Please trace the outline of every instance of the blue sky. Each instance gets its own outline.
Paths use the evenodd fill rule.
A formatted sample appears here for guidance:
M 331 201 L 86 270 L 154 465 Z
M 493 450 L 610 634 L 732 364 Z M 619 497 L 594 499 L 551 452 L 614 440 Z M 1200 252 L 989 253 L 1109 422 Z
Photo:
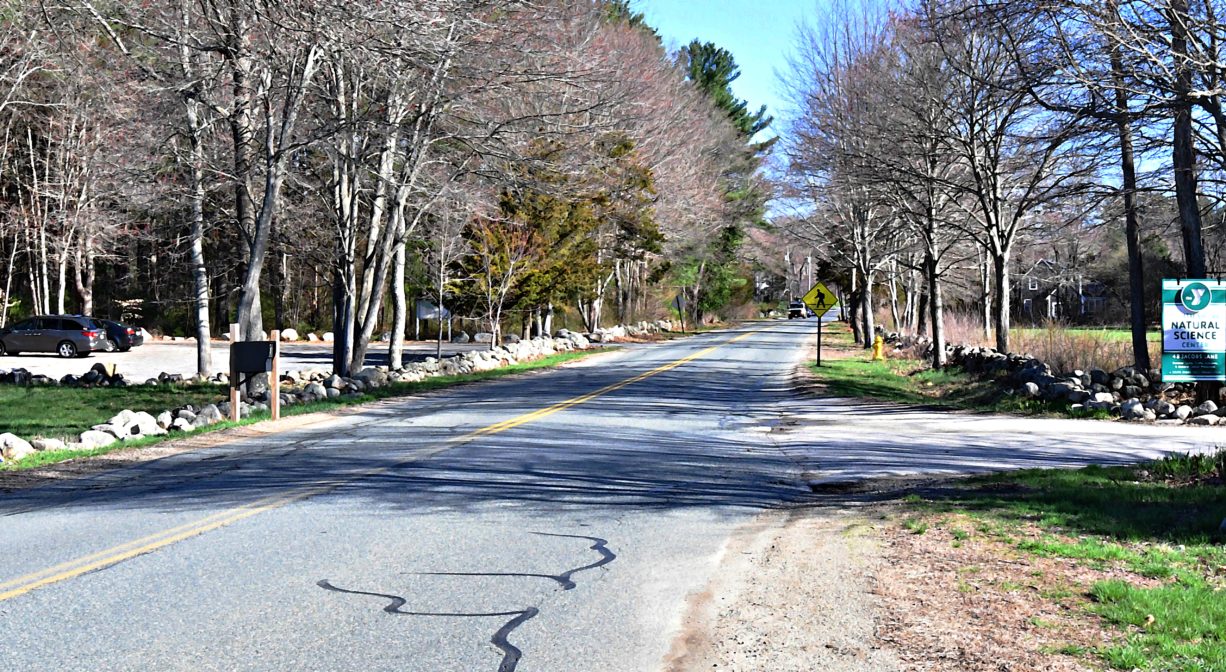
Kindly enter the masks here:
M 645 15 L 647 22 L 657 30 L 671 51 L 695 38 L 711 42 L 730 51 L 741 69 L 742 76 L 731 85 L 738 98 L 748 101 L 751 110 L 756 111 L 759 106 L 765 104 L 778 123 L 786 103 L 776 72 L 785 70 L 787 57 L 792 48 L 798 22 L 814 14 L 815 0 L 632 0 L 631 7 Z

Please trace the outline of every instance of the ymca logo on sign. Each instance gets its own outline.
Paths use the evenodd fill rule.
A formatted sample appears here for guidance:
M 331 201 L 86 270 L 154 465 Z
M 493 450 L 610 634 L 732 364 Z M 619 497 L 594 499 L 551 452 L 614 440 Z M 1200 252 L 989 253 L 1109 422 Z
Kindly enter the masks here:
M 1211 300 L 1211 293 L 1208 287 L 1203 283 L 1195 282 L 1188 285 L 1181 290 L 1179 296 L 1180 304 L 1187 310 L 1194 313 L 1202 310 L 1210 304 Z

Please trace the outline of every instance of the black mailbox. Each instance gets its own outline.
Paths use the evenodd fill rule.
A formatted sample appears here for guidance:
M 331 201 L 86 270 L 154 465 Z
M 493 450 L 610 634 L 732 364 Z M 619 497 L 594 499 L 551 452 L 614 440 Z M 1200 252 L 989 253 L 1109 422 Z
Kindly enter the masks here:
M 230 349 L 231 371 L 236 374 L 249 374 L 271 372 L 273 368 L 273 356 L 275 351 L 276 343 L 272 341 L 244 341 L 232 343 Z

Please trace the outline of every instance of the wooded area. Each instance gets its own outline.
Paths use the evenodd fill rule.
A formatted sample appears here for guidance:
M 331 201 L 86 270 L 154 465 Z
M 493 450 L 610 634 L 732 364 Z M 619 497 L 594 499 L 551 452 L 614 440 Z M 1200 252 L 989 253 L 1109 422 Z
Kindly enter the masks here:
M 1225 6 L 1214 0 L 1009 1 L 937 0 L 867 3 L 835 0 L 803 30 L 786 79 L 797 111 L 782 139 L 785 191 L 795 210 L 787 230 L 810 245 L 849 292 L 857 341 L 870 345 L 877 315 L 887 312 L 893 329 L 931 338 L 933 367 L 943 366 L 947 306 L 977 314 L 984 334 L 1007 352 L 1012 318 L 1083 321 L 1112 296 L 1128 311 L 1117 318 L 1132 324 L 1135 365 L 1150 368 L 1144 330 L 1157 317 L 1159 278 L 1221 276 L 1226 117 L 1222 104 L 1226 39 Z
M 585 329 L 661 316 L 675 295 L 684 297 L 691 321 L 740 301 L 753 292 L 752 273 L 739 252 L 746 230 L 761 222 L 767 195 L 758 168 L 767 147 L 750 141 L 771 119 L 748 111 L 727 86 L 739 73 L 729 52 L 698 40 L 672 54 L 624 1 L 437 0 L 421 2 L 194 0 L 38 3 L 4 0 L 0 59 L 0 324 L 28 314 L 77 312 L 112 317 L 197 339 L 199 373 L 210 373 L 209 339 L 235 320 L 248 340 L 274 327 L 335 333 L 333 368 L 343 375 L 360 368 L 372 341 L 385 332 L 404 335 L 412 300 L 425 297 L 459 315 L 481 319 L 497 344 L 505 327 L 549 334 L 555 314 L 565 311 Z M 401 338 L 391 338 L 391 366 L 400 367 Z

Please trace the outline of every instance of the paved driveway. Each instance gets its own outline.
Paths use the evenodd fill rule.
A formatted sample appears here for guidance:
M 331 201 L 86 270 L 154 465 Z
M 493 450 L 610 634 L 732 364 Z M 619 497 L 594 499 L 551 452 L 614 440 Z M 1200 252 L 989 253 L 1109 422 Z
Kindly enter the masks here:
M 0 357 L 0 369 L 24 368 L 34 373 L 58 379 L 68 374 L 81 375 L 97 362 L 113 362 L 129 381 L 143 381 L 164 372 L 183 375 L 189 377 L 196 374 L 196 347 L 194 342 L 152 341 L 124 353 L 92 353 L 88 358 L 64 359 L 49 353 Z M 283 370 L 321 367 L 331 369 L 332 354 L 330 344 L 314 343 L 282 343 Z M 419 361 L 435 354 L 435 342 L 408 342 L 405 348 L 405 361 Z M 213 341 L 213 372 L 225 371 L 228 367 L 229 343 L 224 341 Z M 388 362 L 387 343 L 375 343 L 367 356 L 367 365 L 380 365 Z M 489 348 L 482 344 L 443 344 L 444 355 L 473 350 Z

